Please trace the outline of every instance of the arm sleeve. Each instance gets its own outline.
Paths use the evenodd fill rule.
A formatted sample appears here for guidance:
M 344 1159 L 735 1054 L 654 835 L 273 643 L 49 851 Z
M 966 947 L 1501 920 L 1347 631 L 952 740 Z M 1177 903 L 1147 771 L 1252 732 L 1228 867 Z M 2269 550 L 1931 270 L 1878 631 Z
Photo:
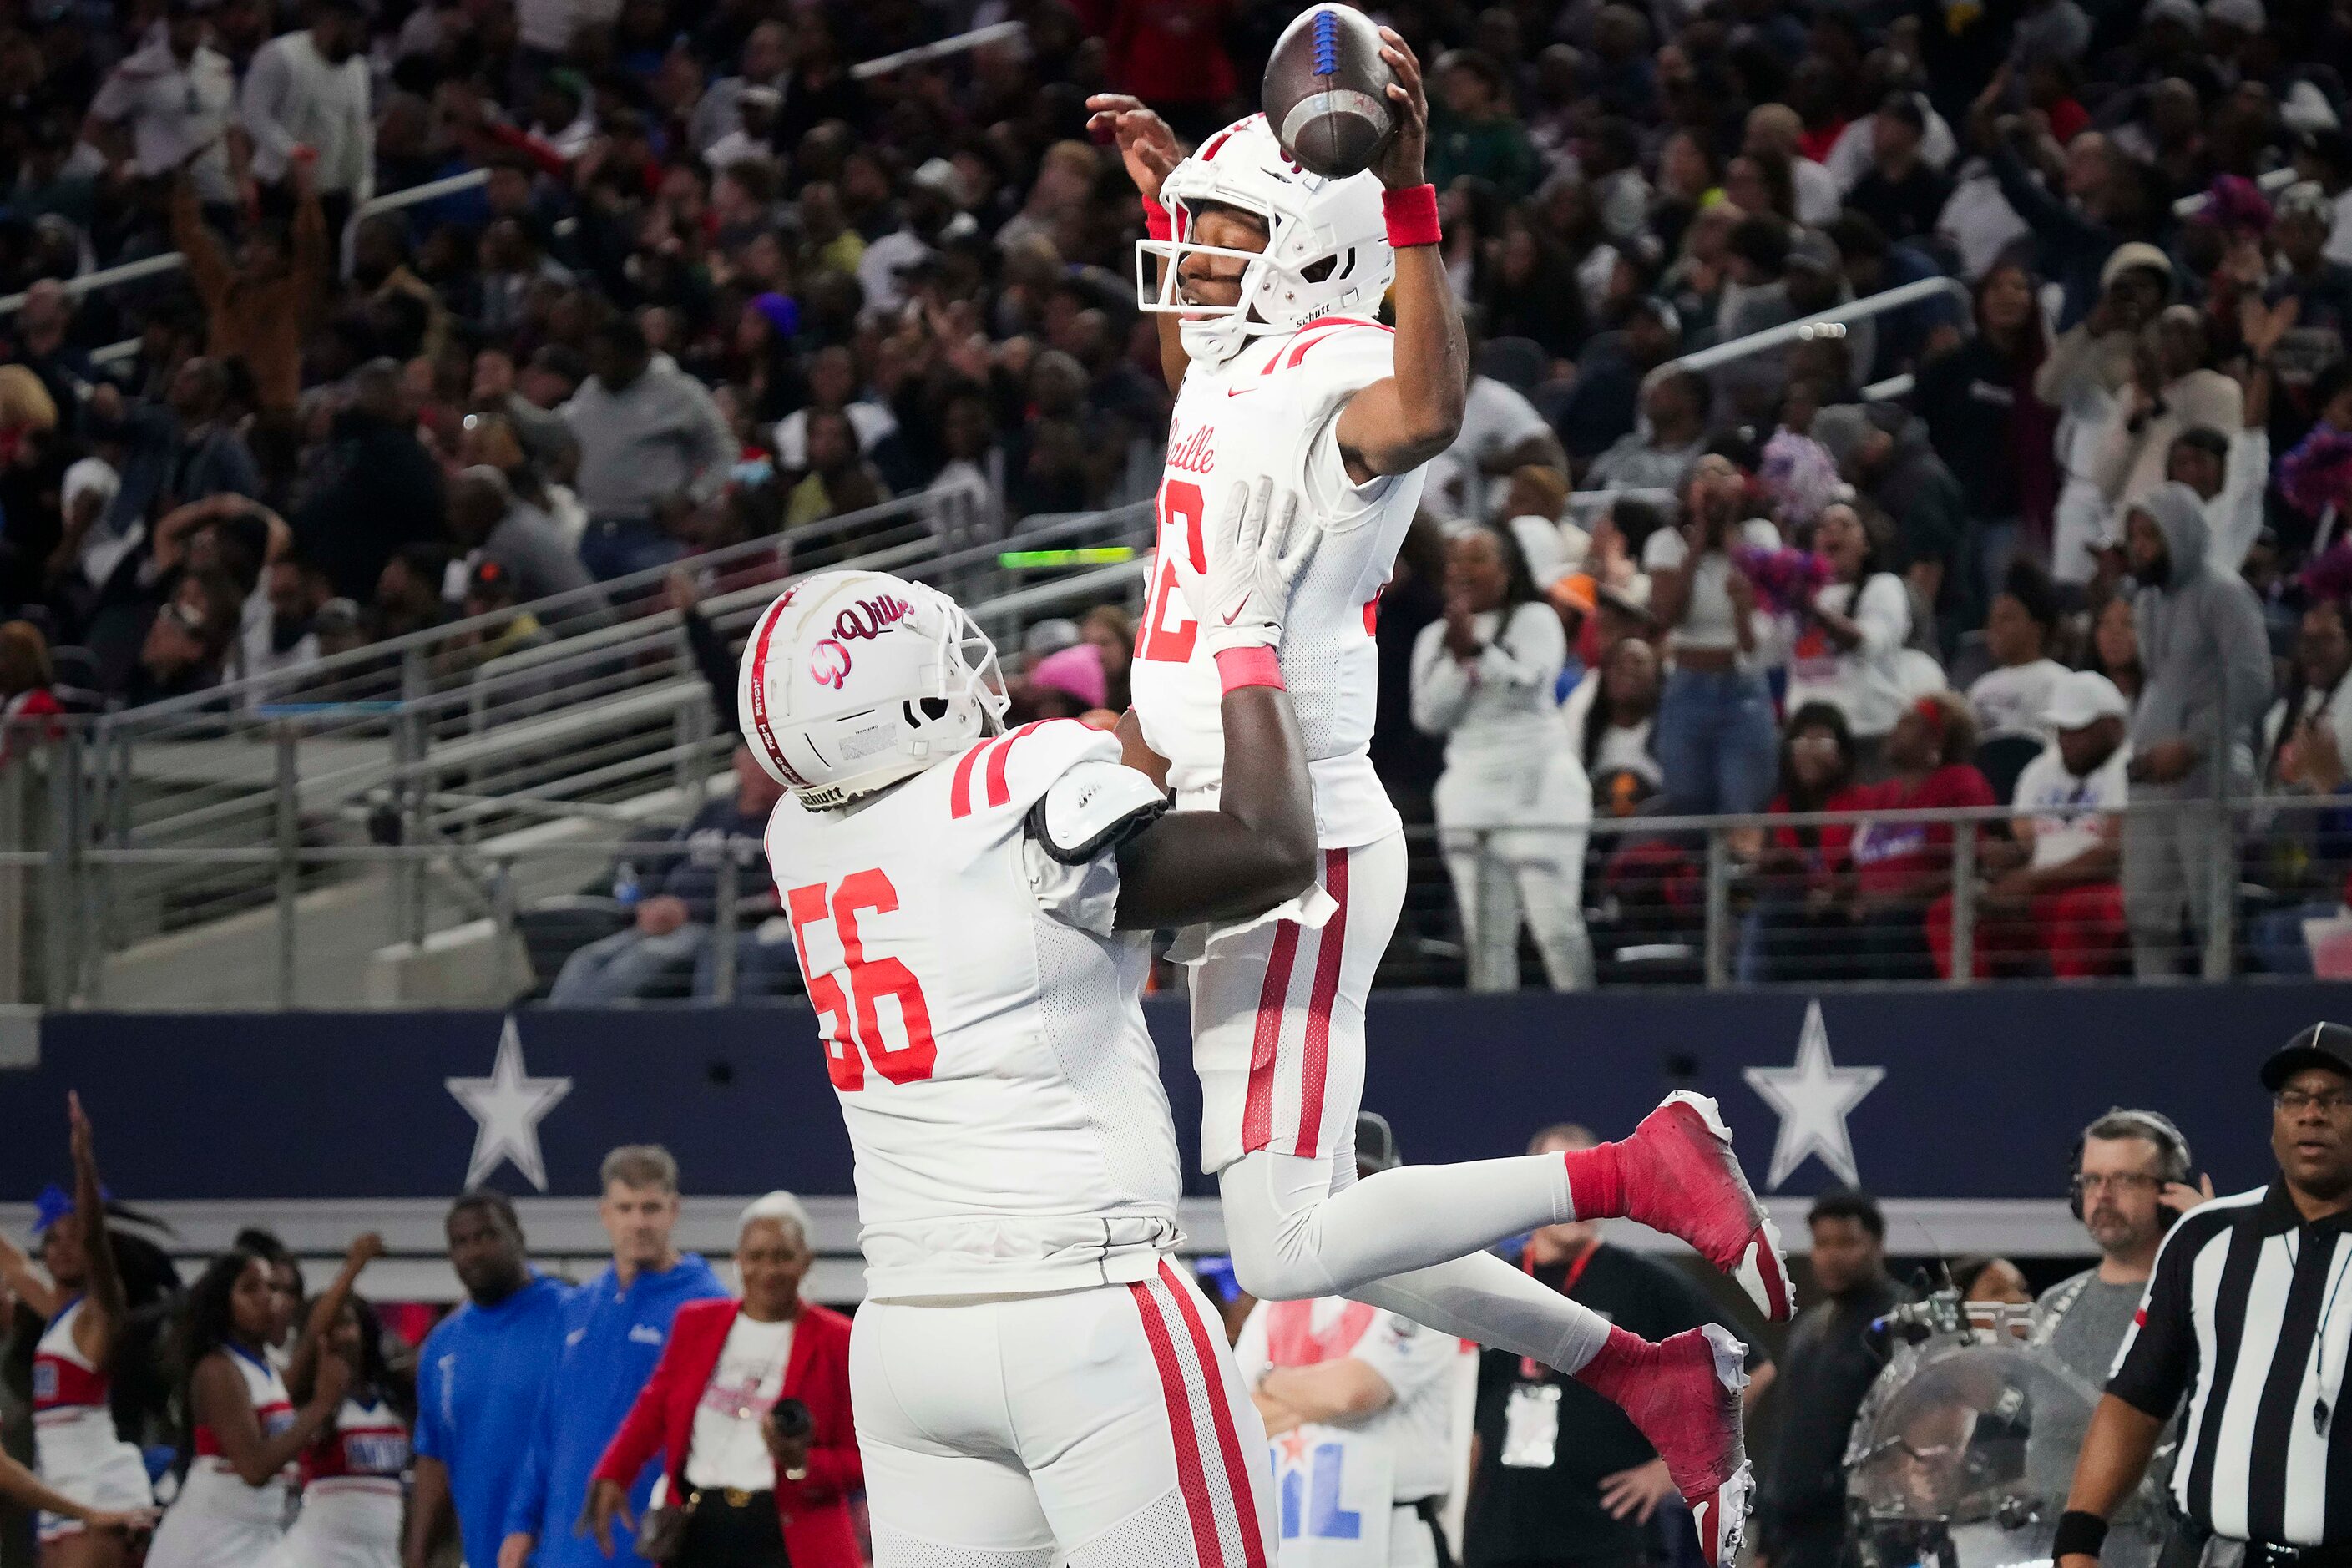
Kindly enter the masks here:
M 239 107 L 245 129 L 275 166 L 282 166 L 298 142 L 280 122 L 279 110 L 289 85 L 289 68 L 280 50 L 263 48 L 256 57 L 249 70 Z
M 725 418 L 708 392 L 698 384 L 681 374 L 681 380 L 688 386 L 693 408 L 693 422 L 689 436 L 692 450 L 690 460 L 696 475 L 688 491 L 698 505 L 711 501 L 723 490 L 728 480 L 734 454 L 733 441 Z
M 2004 198 L 2031 230 L 2049 236 L 2062 248 L 2078 247 L 2093 237 L 2088 225 L 2063 202 L 2051 195 L 2031 174 L 2007 142 L 1998 138 L 1987 159 Z
M 821 1502 L 858 1490 L 864 1483 L 862 1458 L 855 1430 L 845 1341 L 843 1352 L 826 1355 L 819 1371 L 826 1387 L 821 1411 L 818 1401 L 805 1401 L 818 1416 L 819 1427 L 810 1447 L 805 1479 L 797 1483 L 779 1479 L 779 1489 L 807 1502 Z
M 632 1488 L 650 1459 L 662 1448 L 662 1412 L 667 1398 L 677 1342 L 674 1332 L 655 1370 L 638 1394 L 591 1474 L 591 1479 L 611 1480 L 625 1489 Z M 532 1453 L 538 1457 L 543 1448 L 543 1441 L 535 1439 Z M 509 1534 L 519 1529 L 537 1529 L 513 1524 L 511 1510 Z
M 1460 722 L 1469 704 L 1475 683 L 1469 669 L 1447 651 L 1443 643 L 1443 621 L 1427 626 L 1417 635 L 1412 668 L 1411 716 L 1415 728 L 1431 736 L 1444 736 Z
M 689 606 L 681 611 L 681 625 L 698 669 L 710 689 L 719 734 L 733 734 L 739 727 L 736 662 L 721 635 L 698 607 Z
M 1863 636 L 1857 651 L 1868 658 L 1882 658 L 1899 650 L 1908 640 L 1911 622 L 1909 595 L 1900 579 L 1890 574 L 1881 573 L 1871 577 L 1857 598 L 1853 617 Z
M 1351 1356 L 1372 1369 L 1389 1387 L 1394 1399 L 1401 1405 L 1444 1378 L 1458 1354 L 1459 1340 L 1423 1326 L 1394 1313 L 1381 1312 L 1352 1350 Z
M 2194 1259 L 2210 1227 L 2176 1225 L 2164 1243 L 2142 1301 L 2122 1342 L 2105 1391 L 2148 1415 L 2168 1420 L 2185 1392 L 2196 1365 L 2196 1341 L 2192 1312 L 2191 1279 Z M 2184 1233 L 2198 1239 L 2186 1241 Z
M 1481 680 L 1503 684 L 1515 690 L 1549 690 L 1556 685 L 1566 658 L 1565 632 L 1557 615 L 1547 604 L 1530 604 L 1517 607 L 1496 638 L 1480 656 L 1478 663 Z
M 2232 740 L 2248 739 L 2270 703 L 2272 670 L 2267 637 L 2258 599 L 2240 580 L 2232 579 L 2225 586 L 2235 589 L 2215 595 L 2215 633 L 2228 715 L 2233 716 Z M 2226 758 L 2216 761 L 2226 766 Z
M 216 310 L 229 289 L 233 273 L 218 240 L 203 219 L 193 184 L 184 173 L 173 180 L 172 198 L 172 228 L 173 243 L 180 252 L 197 296 L 209 310 Z
M 540 1405 L 531 1424 L 530 1439 L 509 1495 L 503 1534 L 525 1533 L 540 1535 L 544 1528 L 547 1498 L 549 1433 L 555 1418 L 556 1378 L 551 1377 L 543 1387 Z
M 2210 559 L 2213 570 L 2229 574 L 2237 574 L 2263 524 L 2263 499 L 2268 479 L 2269 444 L 2267 430 L 2252 428 L 2240 431 L 2232 439 L 2225 489 L 2215 509 L 2215 527 Z

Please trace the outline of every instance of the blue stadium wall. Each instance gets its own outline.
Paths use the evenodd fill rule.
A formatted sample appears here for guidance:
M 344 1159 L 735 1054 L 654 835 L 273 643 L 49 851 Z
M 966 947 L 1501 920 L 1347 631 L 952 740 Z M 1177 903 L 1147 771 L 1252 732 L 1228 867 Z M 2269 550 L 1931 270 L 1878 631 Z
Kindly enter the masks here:
M 1447 1161 L 1515 1152 L 1536 1127 L 1570 1118 L 1607 1131 L 1627 1128 L 1669 1089 L 1696 1088 L 1719 1100 L 1758 1184 L 1794 1199 L 1836 1184 L 1843 1161 L 1874 1192 L 1911 1201 L 2053 1200 L 2075 1131 L 2111 1104 L 2151 1105 L 2177 1118 L 2222 1190 L 2263 1181 L 2270 1168 L 2258 1062 L 2295 1030 L 2319 1018 L 2352 1020 L 2352 984 L 2042 987 L 1776 994 L 1391 994 L 1374 1003 L 1367 1105 L 1389 1115 L 1410 1160 Z M 545 1187 L 503 1156 L 492 1181 L 516 1194 L 592 1195 L 602 1154 L 621 1142 L 660 1141 L 676 1150 L 698 1193 L 851 1193 L 851 1159 L 808 1013 L 795 1008 L 230 1015 L 57 1014 L 40 1019 L 37 1057 L 0 1073 L 0 1195 L 18 1203 L 67 1171 L 62 1097 L 77 1088 L 98 1122 L 111 1189 L 145 1201 L 441 1197 L 457 1190 L 493 1134 L 517 1132 L 542 1161 Z M 1198 1115 L 1180 1002 L 1150 1007 L 1180 1129 Z

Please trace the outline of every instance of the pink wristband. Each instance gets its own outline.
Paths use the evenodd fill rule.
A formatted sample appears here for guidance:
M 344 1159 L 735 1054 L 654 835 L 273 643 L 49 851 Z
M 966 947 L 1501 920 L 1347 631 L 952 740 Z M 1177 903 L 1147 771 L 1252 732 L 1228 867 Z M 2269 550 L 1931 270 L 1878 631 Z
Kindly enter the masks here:
M 1383 191 L 1382 204 L 1388 238 L 1393 247 L 1399 248 L 1438 244 L 1443 237 L 1435 186 L 1426 184 L 1412 188 Z
M 1167 208 L 1160 202 L 1145 197 L 1142 202 L 1148 238 L 1157 241 L 1167 241 L 1172 237 L 1172 221 Z
M 1255 686 L 1286 689 L 1276 652 L 1271 647 L 1260 646 L 1221 650 L 1214 656 L 1224 692 Z

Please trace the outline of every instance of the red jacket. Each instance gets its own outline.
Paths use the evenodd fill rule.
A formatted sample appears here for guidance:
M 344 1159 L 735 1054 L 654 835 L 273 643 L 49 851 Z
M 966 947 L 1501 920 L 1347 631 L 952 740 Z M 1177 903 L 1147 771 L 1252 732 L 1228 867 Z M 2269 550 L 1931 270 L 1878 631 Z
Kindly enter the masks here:
M 847 1498 L 863 1484 L 863 1469 L 853 1425 L 848 1369 L 851 1324 L 846 1317 L 814 1303 L 802 1304 L 782 1385 L 782 1396 L 801 1399 L 815 1421 L 805 1478 L 796 1482 L 778 1478 L 775 1489 L 786 1552 L 794 1568 L 859 1568 Z M 740 1301 L 721 1298 L 680 1306 L 660 1361 L 593 1474 L 627 1488 L 657 1449 L 663 1453 L 671 1497 L 680 1497 L 696 1412 L 740 1310 Z

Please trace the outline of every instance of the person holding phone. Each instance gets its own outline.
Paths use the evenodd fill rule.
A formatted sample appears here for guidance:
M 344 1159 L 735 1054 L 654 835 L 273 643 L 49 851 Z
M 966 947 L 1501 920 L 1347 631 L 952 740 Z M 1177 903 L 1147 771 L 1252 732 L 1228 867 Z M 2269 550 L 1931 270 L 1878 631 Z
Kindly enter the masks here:
M 628 1489 L 656 1451 L 663 1453 L 667 1499 L 635 1527 L 638 1554 L 681 1568 L 856 1568 L 859 1561 L 846 1502 L 864 1477 L 852 1421 L 848 1381 L 849 1321 L 799 1296 L 811 1259 L 806 1213 L 793 1195 L 777 1191 L 753 1202 L 741 1213 L 735 1258 L 742 1299 L 697 1301 L 679 1307 L 664 1355 L 593 1471 L 583 1529 L 610 1557 L 615 1521 L 629 1529 Z

